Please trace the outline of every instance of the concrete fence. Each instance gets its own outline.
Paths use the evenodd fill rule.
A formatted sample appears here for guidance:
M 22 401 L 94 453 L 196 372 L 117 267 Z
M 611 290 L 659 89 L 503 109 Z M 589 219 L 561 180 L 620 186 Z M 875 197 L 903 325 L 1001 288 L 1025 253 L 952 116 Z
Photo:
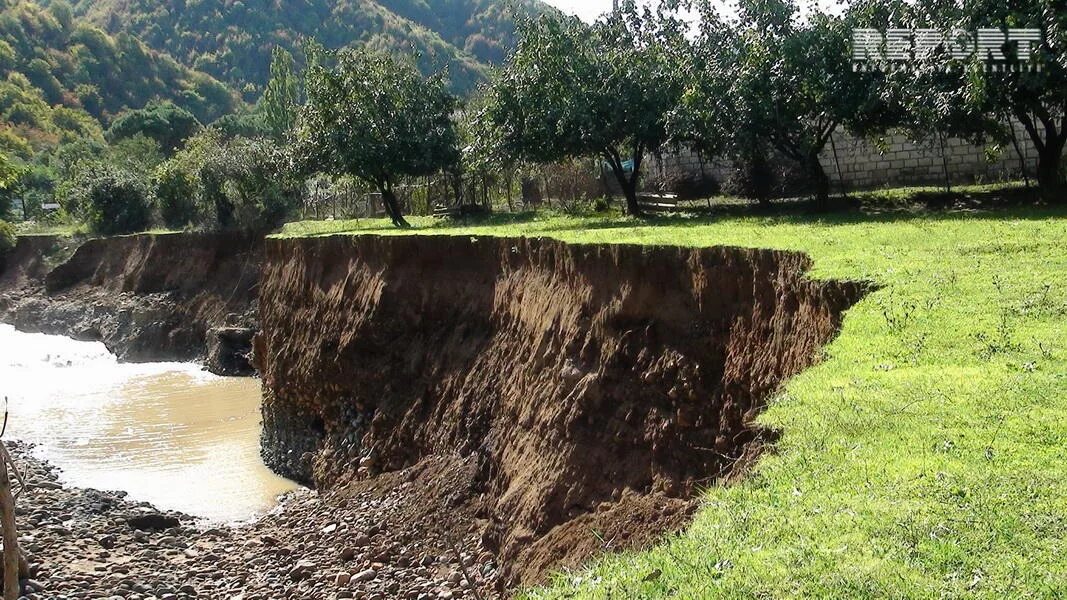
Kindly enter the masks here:
M 936 135 L 922 142 L 913 142 L 903 134 L 893 134 L 876 141 L 855 137 L 839 129 L 820 157 L 834 191 L 844 188 L 850 190 L 944 184 L 946 167 L 952 184 L 980 183 L 1022 178 L 1022 164 L 1014 146 L 1010 142 L 996 147 L 972 144 L 962 139 L 945 138 L 943 148 Z M 648 180 L 669 181 L 701 181 L 710 178 L 720 183 L 727 181 L 733 168 L 731 161 L 725 159 L 707 160 L 691 150 L 683 148 L 651 157 L 647 163 Z M 1036 172 L 1037 152 L 1021 124 L 1016 124 L 1016 138 L 1025 157 L 1029 176 Z M 788 163 L 785 158 L 771 158 L 774 162 Z M 788 192 L 790 182 L 783 182 Z

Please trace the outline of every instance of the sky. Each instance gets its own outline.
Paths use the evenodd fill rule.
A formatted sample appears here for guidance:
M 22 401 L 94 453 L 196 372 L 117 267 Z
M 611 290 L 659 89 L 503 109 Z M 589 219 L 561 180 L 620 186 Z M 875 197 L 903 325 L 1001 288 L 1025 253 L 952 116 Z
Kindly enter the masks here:
M 589 23 L 602 14 L 611 10 L 614 0 L 543 0 L 548 4 L 552 5 L 569 14 L 576 15 Z M 721 0 L 717 3 L 726 14 L 736 14 L 731 7 L 733 3 L 728 0 Z M 839 0 L 819 0 L 819 5 L 826 9 L 832 9 L 840 4 Z
M 547 3 L 554 6 L 567 13 L 576 15 L 587 22 L 595 20 L 596 17 L 612 9 L 612 0 L 546 0 Z
M 570 14 L 575 15 L 587 22 L 592 22 L 599 16 L 611 10 L 613 5 L 613 0 L 543 0 L 548 4 L 552 5 L 564 12 Z M 639 0 L 640 4 L 647 0 Z

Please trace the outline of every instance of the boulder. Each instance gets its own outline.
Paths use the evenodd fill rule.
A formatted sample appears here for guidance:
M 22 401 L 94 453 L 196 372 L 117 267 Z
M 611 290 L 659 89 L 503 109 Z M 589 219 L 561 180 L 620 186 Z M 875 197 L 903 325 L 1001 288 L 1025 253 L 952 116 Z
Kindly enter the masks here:
M 145 513 L 145 514 L 128 517 L 127 522 L 131 528 L 144 531 L 160 531 L 180 526 L 180 522 L 178 518 L 158 513 Z
M 251 363 L 250 358 L 252 350 L 252 340 L 255 334 L 255 330 L 251 328 L 239 327 L 218 327 L 207 330 L 207 349 L 206 366 L 209 371 L 215 374 L 225 376 L 249 376 L 254 374 L 255 370 Z

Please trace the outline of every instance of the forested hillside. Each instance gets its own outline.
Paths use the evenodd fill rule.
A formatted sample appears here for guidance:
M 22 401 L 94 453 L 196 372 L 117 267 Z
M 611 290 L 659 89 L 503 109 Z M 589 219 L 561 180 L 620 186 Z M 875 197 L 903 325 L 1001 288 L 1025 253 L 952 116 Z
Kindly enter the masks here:
M 255 100 L 269 76 L 270 51 L 280 45 L 298 56 L 301 40 L 312 36 L 329 49 L 361 43 L 377 50 L 418 51 L 420 69 L 425 73 L 447 67 L 454 91 L 465 93 L 485 77 L 488 63 L 500 62 L 513 41 L 516 14 L 549 10 L 537 0 L 433 0 L 234 0 L 78 0 L 74 10 L 113 33 L 130 32 L 157 50 L 165 51 L 183 63 L 216 76 L 244 92 L 246 99 Z
M 0 149 L 23 157 L 65 141 L 87 137 L 98 138 L 102 127 L 123 110 L 142 107 L 151 100 L 169 100 L 193 113 L 201 121 L 208 122 L 232 111 L 238 99 L 228 87 L 212 77 L 192 70 L 151 49 L 126 32 L 112 35 L 76 16 L 69 5 L 57 2 L 45 8 L 31 2 L 11 1 L 0 4 Z

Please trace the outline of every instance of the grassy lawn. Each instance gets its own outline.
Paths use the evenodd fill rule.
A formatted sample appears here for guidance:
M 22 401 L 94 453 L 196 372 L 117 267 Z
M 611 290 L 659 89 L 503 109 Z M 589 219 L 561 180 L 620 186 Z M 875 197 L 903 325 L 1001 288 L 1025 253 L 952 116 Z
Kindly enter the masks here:
M 1067 210 L 1014 208 L 992 212 L 940 213 L 846 213 L 828 216 L 675 217 L 646 222 L 617 217 L 501 216 L 486 224 L 452 224 L 413 218 L 417 234 L 549 236 L 568 241 L 703 246 L 721 244 L 801 250 L 814 257 L 816 277 L 869 279 L 885 286 L 849 311 L 841 336 L 827 348 L 825 361 L 790 381 L 761 419 L 784 432 L 779 445 L 743 483 L 708 490 L 693 526 L 650 551 L 606 557 L 586 571 L 560 574 L 554 585 L 528 592 L 528 598 L 824 598 L 1067 597 Z M 292 223 L 281 235 L 344 233 L 398 234 L 383 221 Z

